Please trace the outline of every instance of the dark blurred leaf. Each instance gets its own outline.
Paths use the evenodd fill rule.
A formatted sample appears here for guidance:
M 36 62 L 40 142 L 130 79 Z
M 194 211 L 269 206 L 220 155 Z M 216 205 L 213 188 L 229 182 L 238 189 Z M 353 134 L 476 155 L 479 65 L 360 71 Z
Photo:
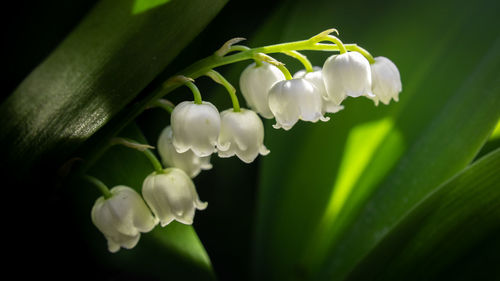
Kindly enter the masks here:
M 358 3 L 347 6 L 320 0 L 313 5 L 307 2 L 294 2 L 270 23 L 277 31 L 284 28 L 280 42 L 307 37 L 314 31 L 337 26 L 344 42 L 355 42 L 368 49 L 374 56 L 383 55 L 394 61 L 401 72 L 403 88 L 399 103 L 376 107 L 367 99 L 347 99 L 345 110 L 332 116 L 331 122 L 320 124 L 300 123 L 289 132 L 266 129 L 266 144 L 272 151 L 263 161 L 257 220 L 255 261 L 257 279 L 280 280 L 284 279 L 341 280 L 365 254 L 377 244 L 400 218 L 431 191 L 470 163 L 486 140 L 499 118 L 500 98 L 500 33 L 495 27 L 499 22 L 495 12 L 499 7 L 496 1 L 485 0 L 469 5 L 465 2 L 444 1 L 436 2 L 426 1 L 412 2 L 390 1 L 383 4 Z M 310 58 L 319 66 L 327 56 L 323 54 L 311 53 Z M 464 33 L 475 49 L 463 44 Z
M 37 276 L 48 276 L 52 279 L 73 279 L 76 271 L 81 278 L 103 274 L 109 269 L 99 259 L 117 260 L 112 264 L 127 264 L 128 258 L 133 259 L 153 276 L 157 269 L 164 278 L 164 269 L 169 267 L 174 274 L 189 271 L 188 275 L 202 277 L 212 276 L 207 266 L 208 259 L 197 251 L 203 248 L 192 228 L 185 229 L 175 225 L 166 230 L 170 244 L 147 239 L 161 232 L 145 235 L 142 245 L 151 245 L 147 251 L 139 246 L 136 256 L 128 251 L 115 255 L 106 254 L 105 241 L 90 223 L 89 216 L 90 207 L 97 197 L 95 193 L 88 197 L 78 197 L 73 203 L 67 197 L 77 186 L 61 186 L 53 181 L 58 167 L 84 142 L 135 98 L 180 52 L 209 22 L 219 11 L 226 1 L 163 1 L 101 0 L 58 47 L 32 72 L 0 107 L 0 142 L 4 150 L 0 170 L 6 174 L 7 187 L 11 181 L 17 187 L 10 189 L 14 196 L 18 196 L 21 190 L 30 190 L 24 205 L 8 223 L 12 229 L 12 241 L 20 241 L 10 255 L 28 265 Z M 91 240 L 78 231 L 84 223 L 97 237 Z M 98 244 L 98 252 L 92 252 L 82 244 L 94 240 L 103 244 Z M 128 163 L 120 162 L 111 168 L 125 170 Z M 126 183 L 121 176 L 114 181 L 107 181 L 109 185 Z M 71 211 L 83 212 L 77 221 Z M 39 230 L 35 242 L 33 238 L 33 229 Z M 168 246 L 176 251 L 158 251 Z M 188 240 L 174 239 L 173 236 L 181 236 Z M 77 203 L 87 204 L 76 209 Z M 159 257 L 150 262 L 148 257 Z M 110 177 L 112 173 L 103 175 L 103 178 Z M 90 155 L 78 154 L 86 159 Z M 47 9 L 53 13 L 59 9 Z M 179 265 L 171 269 L 170 264 Z
M 108 252 L 105 238 L 90 221 L 90 211 L 94 202 L 100 195 L 90 184 L 77 180 L 72 188 L 75 203 L 78 207 L 73 211 L 77 212 L 81 226 L 90 250 L 90 255 L 105 266 L 111 268 L 120 273 L 133 273 L 144 278 L 155 278 L 159 280 L 165 280 L 173 278 L 181 278 L 185 280 L 215 280 L 211 267 L 211 262 L 193 227 L 174 222 L 163 228 L 158 225 L 152 232 L 142 235 L 138 245 L 132 250 L 121 249 L 118 253 L 113 254 Z M 110 188 L 116 185 L 124 185 L 132 187 L 141 194 L 142 182 L 153 170 L 152 166 L 143 154 L 130 148 L 120 147 L 111 147 L 88 173 L 97 177 L 107 184 Z M 142 143 L 147 143 L 136 125 L 131 123 L 119 136 L 135 139 Z
M 0 20 L 3 27 L 2 39 L 5 43 L 2 49 L 4 51 L 0 55 L 4 64 L 9 65 L 9 71 L 3 73 L 1 79 L 2 92 L 0 95 L 0 101 L 3 102 L 16 88 L 28 74 L 50 54 L 53 50 L 72 30 L 83 18 L 98 0 L 75 0 L 71 1 L 61 0 L 51 0 L 43 1 L 29 0 L 27 1 L 13 1 L 9 3 L 8 12 Z
M 27 169 L 34 163 L 41 163 L 45 166 L 63 161 L 71 152 L 96 131 L 129 102 L 197 35 L 225 4 L 226 0 L 210 1 L 181 1 L 103 0 L 97 4 L 79 25 L 57 48 L 50 56 L 29 75 L 9 98 L 0 106 L 0 119 L 2 130 L 0 140 L 8 145 L 6 159 L 12 167 Z
M 479 160 L 445 183 L 434 190 L 406 214 L 402 218 L 376 247 L 363 260 L 350 275 L 348 280 L 439 280 L 438 274 L 453 266 L 456 261 L 461 259 L 472 260 L 482 258 L 473 252 L 484 240 L 488 241 L 489 249 L 496 257 L 488 262 L 484 260 L 476 272 L 469 272 L 468 278 L 460 273 L 462 268 L 454 267 L 455 276 L 463 280 L 498 280 L 500 273 L 498 266 L 500 255 L 500 249 L 498 244 L 492 243 L 488 239 L 500 239 L 500 148 Z

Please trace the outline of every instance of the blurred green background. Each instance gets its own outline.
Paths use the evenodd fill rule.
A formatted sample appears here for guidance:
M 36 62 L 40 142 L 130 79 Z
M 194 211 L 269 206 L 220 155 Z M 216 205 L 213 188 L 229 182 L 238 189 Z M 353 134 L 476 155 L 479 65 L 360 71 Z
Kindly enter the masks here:
M 10 222 L 13 241 L 23 241 L 11 253 L 12 261 L 28 265 L 32 270 L 16 274 L 35 274 L 60 279 L 79 277 L 100 280 L 216 280 L 500 280 L 500 172 L 499 133 L 491 135 L 500 117 L 500 5 L 498 1 L 356 1 L 252 1 L 123 1 L 79 1 L 18 2 L 4 20 L 7 72 L 4 76 L 3 104 L 0 108 L 2 131 L 1 139 L 6 151 L 1 168 L 13 195 L 28 200 Z M 194 178 L 201 199 L 210 203 L 205 211 L 197 212 L 193 228 L 175 223 L 144 235 L 135 249 L 108 254 L 105 239 L 90 222 L 90 208 L 99 195 L 89 184 L 63 179 L 59 167 L 73 156 L 87 159 L 103 139 L 127 121 L 136 104 L 146 99 L 164 80 L 200 58 L 209 56 L 230 38 L 243 36 L 250 47 L 304 39 L 333 26 L 339 30 L 342 42 L 359 44 L 376 56 L 387 56 L 398 66 L 403 84 L 400 102 L 375 107 L 369 99 L 346 99 L 344 110 L 334 115 L 328 123 L 299 123 L 290 131 L 272 129 L 273 120 L 266 120 L 265 143 L 272 153 L 248 165 L 236 159 L 211 158 L 214 168 Z M 88 171 L 109 185 L 128 184 L 139 191 L 143 178 L 152 170 L 142 155 L 124 148 L 111 148 Z M 155 143 L 160 130 L 170 122 L 167 114 L 157 109 L 144 112 L 119 134 Z M 231 105 L 223 88 L 203 77 L 196 81 L 204 97 L 222 111 Z M 218 69 L 236 86 L 247 61 Z M 179 89 L 166 97 L 176 103 L 191 98 L 188 89 Z M 315 65 L 320 66 L 330 53 L 304 52 Z M 296 61 L 278 54 L 293 73 L 301 68 Z M 45 109 L 51 117 L 46 120 L 37 115 Z M 40 106 L 65 100 L 61 107 Z

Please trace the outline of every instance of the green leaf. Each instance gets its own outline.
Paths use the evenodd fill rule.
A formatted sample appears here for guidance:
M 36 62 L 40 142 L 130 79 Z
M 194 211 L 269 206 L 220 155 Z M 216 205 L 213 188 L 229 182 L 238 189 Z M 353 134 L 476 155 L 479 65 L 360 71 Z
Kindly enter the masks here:
M 419 280 L 440 279 L 438 274 L 449 271 L 453 271 L 454 275 L 462 280 L 490 280 L 495 279 L 490 269 L 498 266 L 498 261 L 491 260 L 489 264 L 484 260 L 476 272 L 464 272 L 463 268 L 453 266 L 457 260 L 463 259 L 470 260 L 481 258 L 473 252 L 485 240 L 489 242 L 490 251 L 498 257 L 499 250 L 500 212 L 500 174 L 497 170 L 500 166 L 500 148 L 478 160 L 445 183 L 434 190 L 411 210 L 398 222 L 378 245 L 362 261 L 349 276 L 348 280 Z M 500 277 L 500 273 L 497 269 L 496 277 Z M 497 240 L 496 245 L 490 242 Z
M 399 103 L 376 107 L 368 99 L 347 99 L 344 110 L 332 116 L 328 123 L 318 124 L 300 123 L 289 132 L 277 131 L 266 127 L 266 144 L 272 153 L 263 159 L 258 202 L 255 264 L 257 277 L 269 280 L 295 279 L 318 280 L 342 280 L 365 254 L 378 244 L 407 211 L 411 209 L 437 187 L 470 163 L 486 140 L 499 118 L 500 90 L 498 75 L 500 71 L 500 32 L 494 28 L 500 22 L 494 12 L 498 5 L 495 1 L 484 0 L 467 9 L 454 1 L 386 2 L 382 13 L 368 13 L 369 9 L 359 10 L 355 17 L 347 8 L 327 1 L 315 3 L 314 9 L 304 2 L 294 3 L 284 10 L 288 16 L 283 28 L 281 41 L 307 37 L 309 31 L 337 27 L 344 43 L 355 42 L 366 48 L 374 55 L 386 56 L 395 62 L 401 73 L 403 88 Z M 309 56 L 317 66 L 324 62 L 325 55 L 313 53 Z M 475 49 L 463 44 L 464 32 Z M 440 13 L 446 13 L 449 17 L 441 18 Z
M 133 273 L 143 277 L 153 277 L 161 279 L 172 278 L 181 278 L 185 280 L 215 280 L 210 260 L 193 227 L 174 222 L 163 228 L 158 225 L 152 232 L 143 234 L 137 246 L 131 250 L 121 249 L 118 253 L 112 254 L 107 251 L 106 239 L 90 221 L 90 211 L 94 202 L 100 195 L 91 185 L 77 178 L 72 189 L 72 193 L 81 227 L 93 256 L 106 267 L 110 267 L 119 272 Z M 115 146 L 110 148 L 88 172 L 89 175 L 96 176 L 111 188 L 116 185 L 125 185 L 133 188 L 141 195 L 142 182 L 153 170 L 152 165 L 142 153 L 126 147 Z M 147 143 L 136 125 L 131 123 L 119 136 L 128 137 L 142 143 Z M 64 187 L 70 189 L 70 185 Z
M 487 141 L 481 149 L 476 158 L 477 159 L 500 147 L 500 119 L 493 130 L 493 131 Z
M 55 49 L 53 53 L 30 74 L 0 108 L 0 120 L 2 129 L 0 140 L 9 145 L 6 157 L 11 167 L 21 167 L 25 170 L 36 163 L 59 164 L 84 141 L 96 132 L 152 81 L 207 24 L 225 4 L 226 0 L 208 1 L 197 0 L 188 2 L 179 0 L 165 1 L 101 0 L 68 37 Z
M 436 187 L 471 162 L 488 137 L 499 116 L 500 100 L 500 87 L 496 73 L 500 72 L 500 39 L 490 43 L 487 50 L 478 59 L 476 66 L 453 96 L 449 98 L 432 121 L 409 146 L 407 151 L 400 159 L 397 165 L 382 183 L 370 194 L 370 186 L 370 169 L 366 173 L 368 178 L 360 180 L 358 186 L 354 187 L 357 193 L 350 197 L 345 204 L 352 207 L 339 214 L 342 219 L 335 221 L 336 225 L 331 227 L 330 233 L 340 232 L 343 226 L 352 223 L 342 234 L 342 238 L 335 242 L 322 266 L 324 279 L 327 279 L 334 275 L 343 276 L 344 272 L 366 251 L 379 242 L 408 209 L 412 207 Z M 474 110 L 467 105 L 475 103 Z M 412 113 L 409 109 L 405 114 Z

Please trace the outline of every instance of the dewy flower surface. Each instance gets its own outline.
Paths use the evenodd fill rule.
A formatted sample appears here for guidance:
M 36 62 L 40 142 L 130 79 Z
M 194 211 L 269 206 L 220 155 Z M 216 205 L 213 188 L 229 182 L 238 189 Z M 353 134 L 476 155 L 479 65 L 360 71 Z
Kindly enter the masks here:
M 261 120 L 254 111 L 243 109 L 239 112 L 235 112 L 232 108 L 221 112 L 221 130 L 218 141 L 219 150 L 218 155 L 221 157 L 230 157 L 235 155 L 246 163 L 252 162 L 259 154 L 266 155 L 270 152 L 263 144 L 264 134 L 264 128 Z
M 107 199 L 101 196 L 96 201 L 92 209 L 91 214 L 92 221 L 97 228 L 104 234 L 108 242 L 108 248 L 110 252 L 117 252 L 122 247 L 128 249 L 135 247 L 139 240 L 141 232 L 148 232 L 152 230 L 158 221 L 154 218 L 146 205 L 138 193 L 130 187 L 124 186 L 116 186 L 110 190 L 112 196 Z
M 371 64 L 372 82 L 372 90 L 375 97 L 372 98 L 377 106 L 379 101 L 387 105 L 390 102 L 391 98 L 397 101 L 399 100 L 398 96 L 402 89 L 402 85 L 399 71 L 396 65 L 390 60 L 388 58 L 379 56 L 380 57 L 375 57 L 375 63 Z
M 276 82 L 285 80 L 284 74 L 275 66 L 266 62 L 262 62 L 262 65 L 258 66 L 254 63 L 250 64 L 242 73 L 240 77 L 240 86 L 241 92 L 249 107 L 265 118 L 270 119 L 274 117 L 268 105 L 268 94 L 269 90 Z
M 177 152 L 182 153 L 191 150 L 196 155 L 200 157 L 208 156 L 216 151 L 217 140 L 220 129 L 220 116 L 216 107 L 212 104 L 208 102 L 204 102 L 201 104 L 196 104 L 191 101 L 186 101 L 177 105 L 174 109 L 171 115 L 171 123 L 173 134 L 173 144 Z
M 161 133 L 159 137 L 157 146 L 158 148 L 158 152 L 161 158 L 164 165 L 170 167 L 175 167 L 184 170 L 192 179 L 199 174 L 201 170 L 207 170 L 212 168 L 212 165 L 210 163 L 210 156 L 200 157 L 194 154 L 191 150 L 187 150 L 186 152 L 182 153 L 177 152 L 173 144 L 173 135 L 171 126 L 167 126 Z
M 328 96 L 326 90 L 323 78 L 322 69 L 319 67 L 314 67 L 312 72 L 308 72 L 305 70 L 301 70 L 294 74 L 293 78 L 303 78 L 311 83 L 318 89 L 321 94 L 323 103 L 323 113 L 327 112 L 330 113 L 335 113 L 343 109 L 344 107 L 328 100 L 327 101 Z
M 302 78 L 298 78 L 296 79 L 281 81 L 274 85 L 269 92 L 269 106 L 276 119 L 276 124 L 272 126 L 277 129 L 281 128 L 288 130 L 292 128 L 299 119 L 306 121 L 315 122 L 319 120 L 328 122 L 329 118 L 323 116 L 322 99 L 321 93 L 313 84 Z
M 327 93 L 327 100 L 338 105 L 348 96 L 354 97 L 365 96 L 373 96 L 371 88 L 372 85 L 370 65 L 367 59 L 361 54 L 357 52 L 348 52 L 343 54 L 330 56 L 325 62 L 323 68 L 323 77 Z
M 193 182 L 185 172 L 177 168 L 167 168 L 161 175 L 155 172 L 146 177 L 143 183 L 142 193 L 145 200 L 157 218 L 160 220 L 161 226 L 165 226 L 175 219 L 184 224 L 192 225 L 195 209 L 202 210 L 207 207 L 207 203 L 200 201 Z

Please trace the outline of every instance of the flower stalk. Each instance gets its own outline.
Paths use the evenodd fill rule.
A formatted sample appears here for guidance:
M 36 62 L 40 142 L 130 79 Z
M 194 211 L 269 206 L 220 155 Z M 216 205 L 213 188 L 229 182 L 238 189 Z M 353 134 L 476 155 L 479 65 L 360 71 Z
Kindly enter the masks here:
M 189 81 L 185 82 L 185 84 L 189 89 L 190 89 L 193 94 L 194 102 L 196 104 L 202 104 L 202 99 L 201 94 L 198 88 L 193 82 Z
M 292 42 L 276 44 L 262 47 L 254 48 L 231 55 L 222 57 L 215 55 L 197 61 L 180 72 L 185 76 L 195 79 L 203 75 L 208 71 L 217 67 L 234 63 L 247 60 L 254 59 L 256 54 L 261 53 L 265 54 L 280 53 L 291 51 L 301 51 L 305 50 L 316 51 L 340 51 L 342 48 L 335 44 L 329 44 L 319 43 L 309 40 L 301 40 Z M 180 85 L 167 80 L 161 87 L 156 89 L 153 94 L 153 99 L 157 99 L 162 97 L 179 87 Z M 353 51 L 357 51 L 363 54 L 370 62 L 370 56 L 373 61 L 373 57 L 365 50 L 355 44 L 344 44 L 342 45 L 346 50 Z
M 238 99 L 236 95 L 236 90 L 232 84 L 225 79 L 220 73 L 212 69 L 208 71 L 205 75 L 209 77 L 215 82 L 224 86 L 229 94 L 232 102 L 234 112 L 240 112 L 240 107 Z
M 125 125 L 132 121 L 154 102 L 176 89 L 180 86 L 186 84 L 179 81 L 178 77 L 182 77 L 191 81 L 191 82 L 213 69 L 222 66 L 247 60 L 253 60 L 258 53 L 267 54 L 309 50 L 310 51 L 325 51 L 329 52 L 352 51 L 357 51 L 367 58 L 370 63 L 374 62 L 373 57 L 365 50 L 355 44 L 343 44 L 340 46 L 336 44 L 319 43 L 324 36 L 337 31 L 334 29 L 329 29 L 309 39 L 271 45 L 254 48 L 250 48 L 240 45 L 229 45 L 230 48 L 200 60 L 192 64 L 179 72 L 180 75 L 170 78 L 154 90 L 148 97 L 137 103 L 122 117 L 121 122 L 114 124 L 107 133 L 107 138 L 104 135 L 104 139 L 109 139 L 115 134 L 125 127 Z M 108 147 L 104 145 L 96 145 L 97 149 L 82 167 L 83 171 L 87 170 L 104 152 Z M 193 94 L 195 98 L 195 103 L 201 104 L 201 96 L 197 90 Z M 240 51 L 236 53 L 225 55 L 233 51 Z
M 313 67 L 311 63 L 307 58 L 306 56 L 296 51 L 285 51 L 283 53 L 298 60 L 302 63 L 306 70 L 306 72 L 314 72 Z
M 151 108 L 158 107 L 163 109 L 169 113 L 170 114 L 171 114 L 175 106 L 173 103 L 165 99 L 157 99 L 159 100 L 155 100 L 150 107 Z
M 112 195 L 109 189 L 103 182 L 96 178 L 92 176 L 87 175 L 83 175 L 83 178 L 93 185 L 98 188 L 98 189 L 102 194 L 105 199 L 109 199 Z
M 111 145 L 122 145 L 127 147 L 132 148 L 141 152 L 146 156 L 154 168 L 154 170 L 158 173 L 163 173 L 163 168 L 160 162 L 157 158 L 151 151 L 150 149 L 154 149 L 154 147 L 146 144 L 142 144 L 134 140 L 126 138 L 125 138 L 116 137 L 111 139 L 110 144 Z

